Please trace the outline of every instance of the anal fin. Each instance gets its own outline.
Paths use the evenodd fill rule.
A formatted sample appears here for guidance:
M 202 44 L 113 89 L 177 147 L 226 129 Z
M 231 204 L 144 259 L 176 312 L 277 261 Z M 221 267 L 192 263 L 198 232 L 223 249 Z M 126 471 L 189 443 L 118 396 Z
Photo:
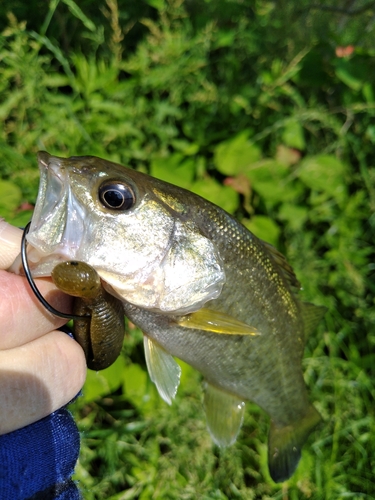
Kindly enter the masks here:
M 181 369 L 173 357 L 154 341 L 145 335 L 144 336 L 144 347 L 146 363 L 151 380 L 154 382 L 161 397 L 166 403 L 171 404 L 177 392 L 180 381 Z
M 243 420 L 245 405 L 244 401 L 239 397 L 224 391 L 214 386 L 207 382 L 204 382 L 204 409 L 206 414 L 208 429 L 214 441 L 218 446 L 223 447 L 228 446 L 234 443 L 240 430 Z
M 312 404 L 310 405 L 307 412 L 303 418 L 293 424 L 284 426 L 278 426 L 271 422 L 268 447 L 268 461 L 269 471 L 272 479 L 277 483 L 285 481 L 291 477 L 297 467 L 301 457 L 302 446 L 315 426 L 321 421 L 321 416 Z

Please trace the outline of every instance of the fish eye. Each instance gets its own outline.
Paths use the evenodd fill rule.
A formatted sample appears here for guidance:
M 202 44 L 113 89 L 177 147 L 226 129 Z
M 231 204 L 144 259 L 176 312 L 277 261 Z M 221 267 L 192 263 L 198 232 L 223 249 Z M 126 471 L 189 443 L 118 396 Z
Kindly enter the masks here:
M 104 207 L 112 210 L 125 211 L 133 207 L 135 200 L 135 196 L 133 190 L 126 184 L 119 182 L 110 181 L 102 184 L 99 188 L 98 192 L 100 201 Z

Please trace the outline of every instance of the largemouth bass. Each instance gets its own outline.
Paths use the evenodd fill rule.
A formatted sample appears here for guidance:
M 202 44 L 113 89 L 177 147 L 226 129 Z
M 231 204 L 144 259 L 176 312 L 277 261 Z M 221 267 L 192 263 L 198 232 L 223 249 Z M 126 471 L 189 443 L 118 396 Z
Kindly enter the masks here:
M 63 159 L 40 151 L 38 158 L 41 177 L 37 201 L 28 236 L 29 250 L 28 254 L 33 276 L 50 276 L 57 265 L 65 261 L 78 261 L 88 264 L 97 272 L 105 289 L 122 301 L 125 315 L 144 332 L 145 355 L 149 373 L 163 399 L 170 404 L 179 386 L 180 368 L 173 357 L 181 358 L 204 375 L 204 405 L 209 430 L 217 445 L 225 446 L 234 442 L 241 427 L 246 399 L 253 401 L 266 411 L 271 420 L 268 451 L 269 471 L 274 481 L 281 483 L 292 475 L 300 459 L 302 446 L 312 430 L 320 421 L 319 413 L 309 401 L 301 366 L 305 341 L 324 314 L 324 308 L 301 302 L 297 297 L 298 281 L 292 269 L 281 254 L 270 245 L 260 240 L 222 209 L 192 193 L 141 173 L 95 157 L 74 157 Z

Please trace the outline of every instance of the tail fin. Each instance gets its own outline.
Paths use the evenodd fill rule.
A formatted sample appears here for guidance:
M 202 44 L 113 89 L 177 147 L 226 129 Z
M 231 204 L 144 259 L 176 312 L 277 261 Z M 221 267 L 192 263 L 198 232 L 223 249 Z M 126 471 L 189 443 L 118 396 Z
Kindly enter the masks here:
M 277 483 L 282 482 L 290 478 L 294 472 L 298 464 L 301 457 L 301 450 L 304 443 L 312 430 L 321 420 L 321 416 L 312 404 L 310 405 L 307 412 L 303 418 L 291 425 L 277 427 L 272 421 L 269 435 L 268 458 L 269 471 L 272 479 Z

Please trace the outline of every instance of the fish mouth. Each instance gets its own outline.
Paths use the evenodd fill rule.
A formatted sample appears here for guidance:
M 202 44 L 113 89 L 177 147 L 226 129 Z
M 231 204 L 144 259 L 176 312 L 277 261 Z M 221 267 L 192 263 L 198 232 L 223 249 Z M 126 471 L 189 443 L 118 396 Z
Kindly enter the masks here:
M 71 187 L 71 181 L 65 159 L 52 156 L 45 152 L 38 152 L 38 164 L 40 172 L 40 182 L 37 200 L 27 239 L 29 245 L 28 256 L 31 271 L 33 276 L 49 276 L 55 265 L 61 261 L 75 259 L 81 244 L 85 227 L 85 211 L 79 203 L 73 193 Z

